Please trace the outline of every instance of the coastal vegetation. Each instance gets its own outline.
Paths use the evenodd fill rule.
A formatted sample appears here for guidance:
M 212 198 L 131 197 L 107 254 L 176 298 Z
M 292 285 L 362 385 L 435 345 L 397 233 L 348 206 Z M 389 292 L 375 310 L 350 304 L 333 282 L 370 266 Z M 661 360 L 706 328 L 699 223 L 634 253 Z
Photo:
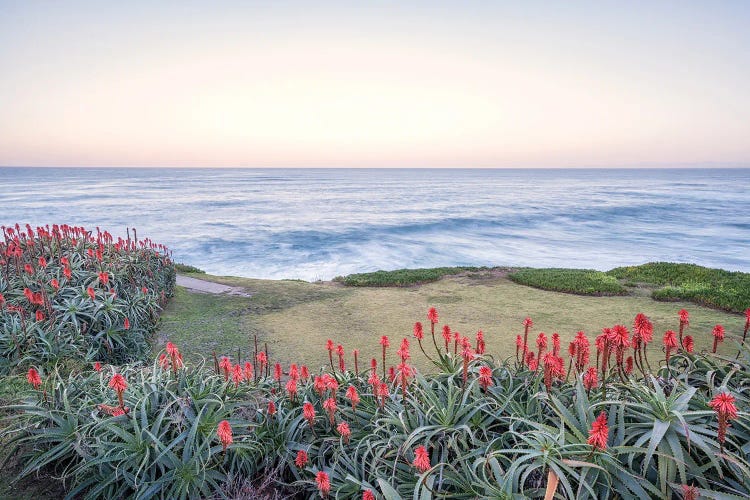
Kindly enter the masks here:
M 445 276 L 468 272 L 475 272 L 488 269 L 486 268 L 472 267 L 441 267 L 437 268 L 403 269 L 389 271 L 385 271 L 381 270 L 373 272 L 352 274 L 345 276 L 334 277 L 334 281 L 343 283 L 348 286 L 373 287 L 407 286 L 421 284 L 436 281 Z
M 500 362 L 487 353 L 483 332 L 467 337 L 450 330 L 432 307 L 408 336 L 372 338 L 382 355 L 366 361 L 357 349 L 329 340 L 318 348 L 330 361 L 326 370 L 311 370 L 301 363 L 280 364 L 260 348 L 242 358 L 214 357 L 207 365 L 185 366 L 179 348 L 170 342 L 152 365 L 91 367 L 65 376 L 55 371 L 42 380 L 31 380 L 24 401 L 11 409 L 9 446 L 28 449 L 22 476 L 50 466 L 70 484 L 69 494 L 97 498 L 123 496 L 184 498 L 192 496 L 264 497 L 279 494 L 326 498 L 509 498 L 515 495 L 540 498 L 742 498 L 750 495 L 748 387 L 750 351 L 742 345 L 741 328 L 747 332 L 750 316 L 723 328 L 685 334 L 692 317 L 684 309 L 674 316 L 674 329 L 660 336 L 647 316 L 636 315 L 631 326 L 613 325 L 592 339 L 582 331 L 564 347 L 557 336 L 538 332 L 531 317 L 517 324 L 516 357 Z M 423 375 L 410 362 L 417 349 L 432 358 L 437 373 Z M 714 349 L 696 353 L 693 338 L 712 336 Z M 716 352 L 716 343 L 731 342 L 739 352 L 727 357 Z M 663 356 L 649 356 L 646 345 L 661 344 Z
M 346 286 L 346 281 L 314 283 L 190 275 L 244 289 L 247 295 L 199 294 L 177 287 L 169 304 L 175 270 L 162 247 L 143 244 L 127 262 L 154 265 L 133 270 L 152 280 L 153 294 L 152 326 L 142 335 L 152 354 L 104 352 L 16 363 L 2 381 L 4 459 L 13 476 L 0 475 L 0 495 L 26 487 L 40 498 L 29 478 L 39 475 L 63 479 L 68 497 L 170 497 L 277 498 L 283 496 L 343 498 L 509 498 L 513 496 L 575 498 L 741 498 L 750 494 L 750 424 L 747 389 L 750 384 L 750 352 L 744 344 L 750 317 L 681 302 L 653 301 L 650 294 L 665 284 L 576 270 L 446 268 L 432 274 L 419 270 L 358 280 L 390 285 Z M 528 280 L 602 285 L 613 280 L 626 290 L 624 295 L 562 293 L 524 285 L 511 276 L 525 272 Z M 87 236 L 94 260 L 83 243 L 79 273 L 95 272 L 81 286 L 99 285 L 106 249 L 98 262 L 96 236 Z M 110 285 L 127 266 L 107 269 Z M 11 293 L 14 307 L 27 296 Z M 2 484 L 17 475 L 15 486 Z M 121 296 L 138 301 L 139 294 Z
M 94 361 L 118 363 L 146 360 L 151 354 L 150 338 L 156 326 L 159 312 L 173 292 L 175 272 L 166 248 L 147 239 L 115 239 L 108 232 L 97 229 L 95 233 L 82 227 L 58 225 L 33 228 L 16 226 L 3 228 L 0 243 L 0 375 L 33 367 L 42 370 L 61 364 L 75 364 Z

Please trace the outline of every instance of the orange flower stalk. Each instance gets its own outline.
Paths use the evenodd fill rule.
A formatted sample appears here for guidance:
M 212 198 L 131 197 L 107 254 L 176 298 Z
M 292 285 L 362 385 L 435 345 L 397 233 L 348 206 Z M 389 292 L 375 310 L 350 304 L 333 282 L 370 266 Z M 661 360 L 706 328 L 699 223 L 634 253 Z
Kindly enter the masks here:
M 226 453 L 227 447 L 233 443 L 233 436 L 231 427 L 228 421 L 224 420 L 218 423 L 217 434 L 222 444 L 223 449 L 223 453 Z
M 314 421 L 316 413 L 313 405 L 309 402 L 305 402 L 303 405 L 303 417 L 307 422 L 311 429 L 314 425 Z
M 119 373 L 115 373 L 112 377 L 109 383 L 109 387 L 115 390 L 117 393 L 118 398 L 120 407 L 124 408 L 123 392 L 128 386 L 126 381 L 124 377 Z

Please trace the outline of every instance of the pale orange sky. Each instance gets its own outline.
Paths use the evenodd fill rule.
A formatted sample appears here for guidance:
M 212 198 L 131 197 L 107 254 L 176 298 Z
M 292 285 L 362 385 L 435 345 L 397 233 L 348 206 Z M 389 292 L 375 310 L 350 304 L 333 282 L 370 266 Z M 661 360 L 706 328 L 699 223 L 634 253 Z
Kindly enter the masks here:
M 750 9 L 745 2 L 627 2 L 520 2 L 516 5 L 487 6 L 485 2 L 376 3 L 228 2 L 134 2 L 103 6 L 96 2 L 16 2 L 0 2 L 0 165 L 37 166 L 462 167 L 676 166 L 693 164 L 750 165 Z

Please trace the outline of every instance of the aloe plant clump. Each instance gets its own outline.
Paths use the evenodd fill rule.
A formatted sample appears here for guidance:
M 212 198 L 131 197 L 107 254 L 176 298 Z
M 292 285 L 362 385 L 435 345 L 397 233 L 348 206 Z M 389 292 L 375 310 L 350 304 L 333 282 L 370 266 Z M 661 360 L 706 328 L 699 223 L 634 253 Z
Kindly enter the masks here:
M 151 351 L 149 340 L 157 321 L 159 311 L 173 293 L 176 275 L 168 248 L 147 239 L 128 238 L 115 240 L 107 231 L 89 231 L 84 228 L 58 225 L 33 228 L 17 226 L 3 228 L 0 237 L 0 375 L 34 366 L 38 369 L 50 368 L 59 363 L 75 364 L 86 361 L 121 363 L 147 359 Z
M 24 403 L 12 408 L 7 437 L 24 462 L 23 476 L 48 468 L 67 482 L 70 497 L 178 498 L 224 496 L 262 484 L 288 496 L 344 498 L 678 498 L 746 498 L 750 496 L 750 414 L 748 408 L 750 353 L 736 335 L 727 334 L 726 341 L 737 340 L 739 356 L 692 352 L 681 346 L 660 361 L 652 359 L 653 370 L 634 369 L 627 357 L 641 347 L 626 340 L 626 327 L 617 325 L 606 339 L 598 339 L 595 365 L 581 355 L 584 333 L 569 350 L 568 374 L 560 370 L 561 347 L 555 335 L 549 352 L 535 355 L 530 365 L 521 355 L 501 362 L 481 353 L 484 333 L 474 346 L 467 338 L 455 336 L 430 355 L 439 371 L 425 376 L 410 366 L 409 340 L 402 340 L 394 353 L 381 341 L 391 368 L 383 371 L 373 359 L 366 370 L 347 370 L 343 362 L 312 374 L 306 366 L 274 364 L 262 350 L 248 359 L 214 358 L 212 366 L 184 366 L 178 348 L 171 344 L 152 366 L 100 366 L 63 376 L 55 371 L 30 389 Z M 637 322 L 642 343 L 651 336 L 642 317 Z M 119 402 L 121 383 L 110 383 L 116 372 L 128 382 Z M 599 376 L 584 382 L 591 370 Z M 425 334 L 415 328 L 416 339 Z

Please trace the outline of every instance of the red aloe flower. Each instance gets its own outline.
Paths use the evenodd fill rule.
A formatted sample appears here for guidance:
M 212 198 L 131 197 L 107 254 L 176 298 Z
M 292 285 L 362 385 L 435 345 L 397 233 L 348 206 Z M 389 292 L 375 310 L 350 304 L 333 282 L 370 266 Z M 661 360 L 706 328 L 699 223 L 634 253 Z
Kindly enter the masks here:
M 592 427 L 589 432 L 588 444 L 592 445 L 596 449 L 600 449 L 602 450 L 606 449 L 608 437 L 607 414 L 603 410 L 592 424 Z
M 521 352 L 523 345 L 523 340 L 520 334 L 518 336 L 517 334 L 515 345 L 516 343 L 516 357 L 517 361 L 520 361 L 519 353 Z
M 388 336 L 383 335 L 385 336 L 381 336 L 380 340 L 380 344 L 382 347 L 382 351 L 383 371 L 383 378 L 385 378 L 386 355 L 386 350 L 390 345 L 389 339 Z
M 698 489 L 692 485 L 682 484 L 682 500 L 698 500 L 700 494 Z
M 39 257 L 38 262 L 39 266 L 43 268 L 46 268 L 47 266 L 47 262 L 45 258 L 43 257 Z
M 243 381 L 244 377 L 243 371 L 241 366 L 242 365 L 238 364 L 232 367 L 232 379 L 236 386 L 237 388 L 242 381 Z
M 356 405 L 360 402 L 360 398 L 356 388 L 354 386 L 350 385 L 345 394 L 346 398 L 350 400 L 352 405 L 352 409 L 356 412 Z
M 281 363 L 275 363 L 274 368 L 274 376 L 273 374 L 274 379 L 278 382 L 281 380 L 282 376 L 282 368 L 280 364 Z
M 708 403 L 714 410 L 718 417 L 719 424 L 717 436 L 723 452 L 723 444 L 726 438 L 726 432 L 729 425 L 729 420 L 736 419 L 737 417 L 737 409 L 734 403 L 735 399 L 730 393 L 719 393 Z
M 589 393 L 592 388 L 598 387 L 598 378 L 597 371 L 595 367 L 590 367 L 586 372 L 583 379 L 584 386 Z
M 308 462 L 308 454 L 303 450 L 299 450 L 296 457 L 295 461 L 295 465 L 300 469 L 304 467 Z
M 342 422 L 338 424 L 337 429 L 338 433 L 343 437 L 345 443 L 348 444 L 350 436 L 351 436 L 351 431 L 349 426 L 346 422 Z
M 449 347 L 449 343 L 452 337 L 451 332 L 449 325 L 444 325 L 442 329 L 442 335 L 444 339 L 446 352 L 448 352 Z
M 429 456 L 425 447 L 423 446 L 418 446 L 414 452 L 415 457 L 413 461 L 413 466 L 419 470 L 420 472 L 424 472 L 430 469 L 431 465 Z
M 40 387 L 42 383 L 41 377 L 36 369 L 32 367 L 28 369 L 27 376 L 27 380 L 36 390 Z
M 643 313 L 638 313 L 635 318 L 634 323 L 634 330 L 640 337 L 645 344 L 649 344 L 652 340 L 653 330 L 653 325 L 647 317 Z
M 294 380 L 298 380 L 299 378 L 299 372 L 298 367 L 295 363 L 291 363 L 290 365 L 289 372 L 289 377 Z
M 345 370 L 345 362 L 344 360 L 345 352 L 343 347 L 340 343 L 337 347 L 337 353 L 339 364 L 339 370 L 342 372 L 346 371 Z
M 316 483 L 319 491 L 322 498 L 326 498 L 330 492 L 331 486 L 329 477 L 327 473 L 323 471 L 319 471 L 316 476 Z
M 334 369 L 333 360 L 332 356 L 335 348 L 334 342 L 330 339 L 328 339 L 326 343 L 326 348 L 328 352 L 329 357 L 329 361 L 331 368 L 332 372 Z
M 274 401 L 270 400 L 269 399 L 267 411 L 269 416 L 273 416 L 277 411 L 277 409 Z
M 714 337 L 713 348 L 713 353 L 716 353 L 717 349 L 718 343 L 723 342 L 725 334 L 725 330 L 723 326 L 717 323 L 713 329 L 712 333 Z
M 482 366 L 479 370 L 479 381 L 480 387 L 486 391 L 488 387 L 495 385 L 492 378 L 492 369 L 488 366 Z
M 115 373 L 109 382 L 109 387 L 115 390 L 117 394 L 120 405 L 120 407 L 124 407 L 123 394 L 124 391 L 128 386 L 126 381 L 122 375 L 118 373 Z
M 59 290 L 59 282 L 58 280 L 53 278 L 50 282 L 50 284 L 55 291 Z
M 409 347 L 410 349 L 408 338 L 403 338 L 402 342 L 399 349 L 398 348 L 397 354 L 403 362 L 410 358 L 410 354 Z
M 626 360 L 625 371 L 625 373 L 629 375 L 633 372 L 634 361 L 632 356 L 628 356 Z
M 308 423 L 311 428 L 313 427 L 316 414 L 314 407 L 311 402 L 305 402 L 303 405 L 303 417 Z
M 107 285 L 109 282 L 109 276 L 107 272 L 102 272 L 98 273 L 98 279 L 103 285 Z
M 677 347 L 677 340 L 675 332 L 671 330 L 667 330 L 664 335 L 663 339 L 663 343 L 665 348 L 666 356 L 666 362 L 668 365 L 671 352 L 671 350 Z
M 686 352 L 690 353 L 694 352 L 694 340 L 692 336 L 688 335 L 686 335 L 683 340 L 683 345 L 685 349 Z
M 337 409 L 336 400 L 333 398 L 329 398 L 324 401 L 322 406 L 328 414 L 331 425 L 334 425 L 335 421 L 335 413 Z
M 289 398 L 292 400 L 294 400 L 298 392 L 297 382 L 295 378 L 290 378 L 287 382 L 285 387 Z
M 87 288 L 87 293 L 91 300 L 95 300 L 96 295 L 94 289 L 90 287 Z
M 381 408 L 384 407 L 385 403 L 385 399 L 390 395 L 388 385 L 385 383 L 381 382 L 378 388 L 377 394 L 380 398 L 380 402 Z
M 302 365 L 300 369 L 300 373 L 301 379 L 305 381 L 309 379 L 310 377 L 309 371 L 306 365 Z
M 546 350 L 548 344 L 547 339 L 547 338 L 544 332 L 540 332 L 538 335 L 536 342 L 537 347 L 540 352 L 542 352 Z
M 218 425 L 217 434 L 222 444 L 224 454 L 228 446 L 233 443 L 233 436 L 231 426 L 227 420 L 222 420 Z
M 102 367 L 100 362 L 98 361 L 97 360 L 94 364 L 94 370 L 98 372 L 100 372 Z
M 419 341 L 423 340 L 424 335 L 423 330 L 423 326 L 421 322 L 417 322 L 414 324 L 413 333 L 415 338 Z
M 229 380 L 230 373 L 233 367 L 232 363 L 231 362 L 228 358 L 229 357 L 223 356 L 219 364 L 219 368 L 223 370 L 225 381 Z
M 43 321 L 46 318 L 41 310 L 37 310 L 36 313 L 36 321 L 39 322 Z
M 436 309 L 437 308 L 431 307 L 428 310 L 427 317 L 431 324 L 434 324 L 438 323 L 438 313 Z
M 364 491 L 362 496 L 362 500 L 376 500 L 376 498 L 372 491 L 369 489 L 368 489 Z
M 484 335 L 482 330 L 479 330 L 476 335 L 476 350 L 477 354 L 482 355 L 485 353 L 485 344 Z

